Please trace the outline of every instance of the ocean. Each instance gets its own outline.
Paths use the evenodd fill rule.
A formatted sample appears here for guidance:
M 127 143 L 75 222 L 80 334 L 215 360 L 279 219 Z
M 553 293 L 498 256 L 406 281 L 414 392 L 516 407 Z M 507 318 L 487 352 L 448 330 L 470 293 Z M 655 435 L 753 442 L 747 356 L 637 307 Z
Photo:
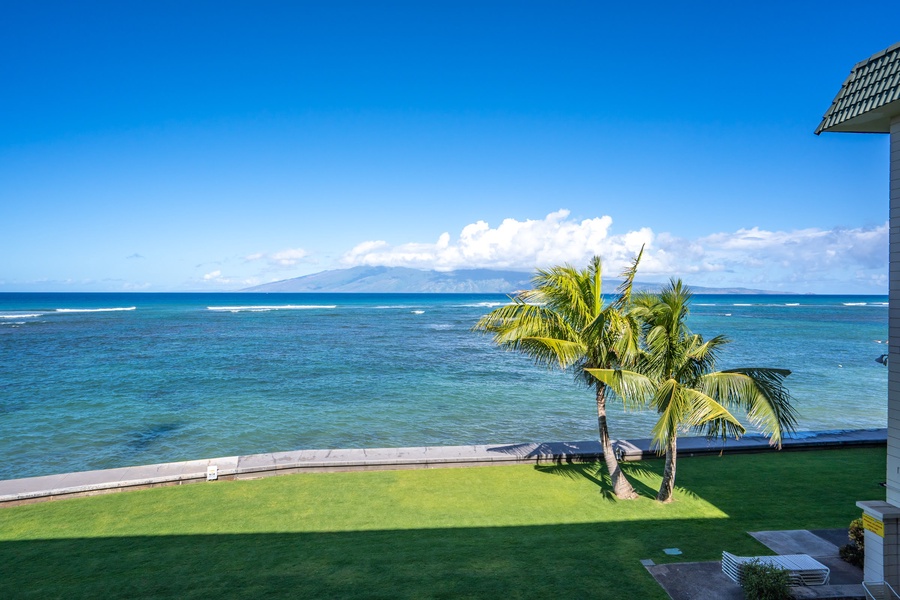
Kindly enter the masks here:
M 250 294 L 0 293 L 0 479 L 232 455 L 311 448 L 386 447 L 597 439 L 595 408 L 591 391 L 575 382 L 571 374 L 537 366 L 528 358 L 496 348 L 488 337 L 470 330 L 479 317 L 508 300 L 504 295 L 426 294 Z M 887 369 L 875 360 L 887 351 L 888 311 L 887 296 L 733 296 L 695 295 L 690 322 L 693 330 L 706 336 L 724 334 L 733 340 L 720 356 L 720 368 L 750 366 L 786 368 L 794 371 L 787 381 L 799 410 L 800 433 L 886 427 Z M 613 438 L 648 438 L 656 415 L 612 405 L 609 417 Z

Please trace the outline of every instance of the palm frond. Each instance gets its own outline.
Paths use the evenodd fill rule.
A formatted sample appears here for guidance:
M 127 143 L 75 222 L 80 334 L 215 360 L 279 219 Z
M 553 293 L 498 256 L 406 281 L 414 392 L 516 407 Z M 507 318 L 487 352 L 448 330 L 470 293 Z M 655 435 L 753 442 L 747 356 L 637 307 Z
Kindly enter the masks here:
M 531 332 L 538 333 L 553 330 L 567 329 L 565 319 L 554 311 L 543 305 L 528 303 L 522 300 L 518 300 L 512 304 L 501 306 L 480 318 L 472 330 L 488 333 L 502 334 L 515 330 L 525 335 L 531 335 Z
M 578 332 L 574 330 L 562 316 L 545 305 L 530 304 L 518 297 L 513 303 L 495 309 L 480 319 L 472 329 L 492 334 L 493 340 L 497 345 L 506 349 L 519 351 L 533 358 L 538 362 L 549 366 L 558 365 L 564 369 L 575 363 L 585 351 Z
M 544 303 L 551 309 L 561 314 L 575 329 L 580 329 L 593 318 L 593 313 L 581 285 L 587 274 L 578 271 L 569 265 L 555 267 L 547 270 L 539 270 L 532 280 L 535 289 L 540 290 L 540 295 Z
M 622 272 L 621 276 L 623 280 L 616 290 L 617 296 L 613 306 L 621 310 L 630 305 L 631 301 L 633 285 L 634 280 L 645 246 L 642 245 L 640 251 L 634 258 L 631 264 Z
M 655 387 L 651 379 L 642 374 L 632 371 L 620 369 L 592 368 L 587 368 L 583 370 L 611 389 L 628 407 L 637 408 L 645 406 L 652 398 Z
M 544 364 L 550 364 L 555 361 L 561 369 L 565 369 L 578 363 L 586 351 L 584 344 L 580 342 L 561 339 L 542 337 L 526 337 L 517 341 L 514 348 Z
M 689 427 L 696 428 L 715 422 L 727 423 L 739 430 L 742 435 L 744 428 L 725 406 L 710 396 L 696 389 L 684 388 L 683 392 L 688 402 L 690 413 L 683 419 Z
M 602 294 L 602 263 L 600 257 L 595 255 L 590 262 L 587 274 L 590 280 L 590 299 L 592 303 L 592 315 L 598 315 L 601 313 L 603 305 Z
M 704 341 L 703 337 L 697 334 L 693 334 L 689 339 L 691 340 L 691 346 L 688 352 L 690 359 L 712 365 L 717 361 L 719 352 L 724 345 L 731 343 L 727 337 L 720 335 Z
M 655 448 L 662 449 L 671 436 L 677 435 L 678 426 L 692 428 L 711 428 L 727 432 L 734 437 L 740 437 L 746 431 L 735 416 L 722 404 L 698 390 L 680 385 L 675 379 L 669 379 L 659 386 L 652 401 L 661 416 L 653 430 L 653 442 Z
M 680 387 L 675 379 L 667 379 L 658 385 L 651 402 L 655 407 L 660 416 L 652 431 L 653 441 L 653 447 L 661 453 L 667 441 L 677 436 L 678 427 L 681 423 L 686 412 L 684 397 L 680 392 Z
M 797 410 L 793 407 L 791 395 L 784 385 L 784 380 L 792 372 L 784 369 L 760 368 L 741 368 L 726 370 L 710 374 L 703 378 L 704 385 L 724 391 L 731 387 L 737 392 L 738 388 L 742 393 L 732 393 L 725 397 L 725 402 L 733 406 L 738 406 L 745 410 L 749 420 L 770 438 L 770 443 L 780 448 L 783 437 L 795 431 L 797 424 Z
M 638 363 L 641 351 L 640 343 L 641 325 L 637 318 L 629 312 L 612 310 L 609 316 L 612 330 L 619 333 L 613 339 L 611 346 L 620 366 L 630 368 Z

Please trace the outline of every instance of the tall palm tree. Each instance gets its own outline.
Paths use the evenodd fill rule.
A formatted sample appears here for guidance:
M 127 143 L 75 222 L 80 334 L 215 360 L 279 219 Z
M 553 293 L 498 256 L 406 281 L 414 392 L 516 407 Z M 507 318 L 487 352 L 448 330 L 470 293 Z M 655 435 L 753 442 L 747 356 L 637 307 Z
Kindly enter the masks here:
M 598 255 L 592 258 L 587 268 L 580 270 L 568 264 L 538 271 L 532 281 L 534 289 L 518 294 L 511 304 L 495 309 L 480 319 L 473 329 L 493 334 L 493 341 L 501 347 L 521 352 L 548 366 L 573 370 L 577 378 L 593 388 L 596 402 L 600 440 L 615 495 L 621 499 L 635 498 L 637 494 L 621 470 L 608 433 L 606 402 L 608 389 L 618 390 L 622 398 L 632 397 L 624 391 L 632 380 L 630 371 L 625 370 L 639 354 L 640 324 L 628 314 L 634 277 L 643 249 L 623 275 L 624 279 L 614 300 L 606 304 L 602 295 L 602 262 Z M 616 368 L 619 376 L 609 384 L 587 374 L 586 370 L 595 367 Z
M 672 279 L 657 296 L 644 295 L 636 299 L 635 314 L 644 321 L 644 354 L 641 370 L 654 386 L 650 402 L 660 416 L 653 430 L 654 444 L 660 452 L 665 451 L 665 468 L 657 500 L 664 502 L 672 500 L 676 473 L 677 437 L 679 429 L 698 429 L 713 437 L 740 437 L 746 430 L 730 410 L 739 409 L 745 411 L 749 420 L 770 438 L 770 443 L 780 448 L 782 436 L 796 428 L 796 414 L 788 391 L 783 385 L 784 379 L 791 374 L 789 370 L 765 368 L 744 368 L 715 371 L 718 353 L 728 341 L 723 335 L 704 341 L 701 336 L 691 332 L 686 323 L 692 293 L 680 280 Z

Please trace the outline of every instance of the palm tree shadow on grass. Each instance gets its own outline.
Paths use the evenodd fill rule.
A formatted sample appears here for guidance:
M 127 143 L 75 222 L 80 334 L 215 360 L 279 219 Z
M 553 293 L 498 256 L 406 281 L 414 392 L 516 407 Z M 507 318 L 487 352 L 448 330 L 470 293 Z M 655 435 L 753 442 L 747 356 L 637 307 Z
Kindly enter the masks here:
M 554 464 L 535 465 L 535 471 L 563 477 L 574 480 L 586 479 L 598 487 L 605 500 L 612 501 L 617 501 L 609 475 L 603 464 L 598 462 L 568 463 L 558 462 Z M 659 479 L 659 474 L 648 468 L 642 462 L 622 462 L 620 467 L 628 476 L 636 492 L 641 496 L 655 498 L 657 491 L 644 483 L 643 478 L 639 479 L 635 476 L 649 475 Z
M 648 468 L 647 464 L 639 461 L 638 462 L 626 463 L 628 475 L 637 480 L 636 489 L 639 484 L 642 488 L 642 492 L 649 489 L 648 495 L 656 499 L 658 490 L 651 490 L 651 488 L 642 482 L 646 480 L 662 481 L 662 476 L 658 471 Z M 680 496 L 687 497 L 697 500 L 703 499 L 692 491 L 680 486 L 676 486 L 675 488 Z

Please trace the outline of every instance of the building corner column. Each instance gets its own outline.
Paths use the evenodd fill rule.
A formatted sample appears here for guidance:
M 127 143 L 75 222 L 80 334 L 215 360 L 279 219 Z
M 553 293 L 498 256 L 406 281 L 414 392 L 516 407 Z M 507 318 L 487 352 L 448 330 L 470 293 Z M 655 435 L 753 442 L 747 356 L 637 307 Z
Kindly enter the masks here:
M 900 589 L 900 533 L 900 508 L 887 502 L 877 501 L 857 501 L 857 506 L 863 509 L 863 517 L 865 552 L 864 573 L 864 581 L 876 583 L 886 582 L 896 589 Z
M 889 283 L 888 408 L 887 470 L 886 475 L 886 501 L 857 501 L 857 506 L 863 509 L 863 522 L 865 534 L 864 582 L 886 582 L 896 590 L 900 590 L 900 116 L 891 119 L 890 132 L 890 161 L 889 274 Z
M 890 199 L 889 238 L 889 331 L 888 358 L 888 412 L 887 469 L 886 477 L 887 501 L 896 506 L 900 506 L 900 115 L 891 118 L 890 129 L 889 193 Z

